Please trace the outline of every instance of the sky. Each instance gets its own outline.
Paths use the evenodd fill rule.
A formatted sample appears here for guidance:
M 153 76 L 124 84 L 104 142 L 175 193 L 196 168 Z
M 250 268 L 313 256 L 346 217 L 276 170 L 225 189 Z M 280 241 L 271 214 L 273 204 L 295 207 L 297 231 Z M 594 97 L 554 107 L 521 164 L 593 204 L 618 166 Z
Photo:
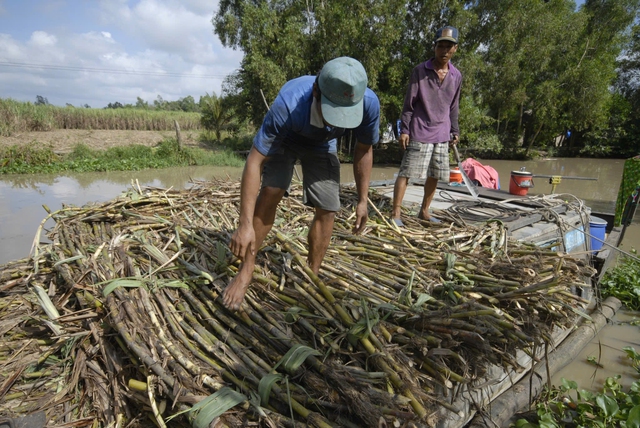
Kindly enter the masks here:
M 239 68 L 243 53 L 223 47 L 213 29 L 211 20 L 218 8 L 218 0 L 0 0 L 0 98 L 34 102 L 37 96 L 45 97 L 51 104 L 61 106 L 68 104 L 101 108 L 110 103 L 135 104 L 138 96 L 151 104 L 160 96 L 167 101 L 174 101 L 192 95 L 197 103 L 201 95 L 214 93 L 220 95 L 223 78 Z

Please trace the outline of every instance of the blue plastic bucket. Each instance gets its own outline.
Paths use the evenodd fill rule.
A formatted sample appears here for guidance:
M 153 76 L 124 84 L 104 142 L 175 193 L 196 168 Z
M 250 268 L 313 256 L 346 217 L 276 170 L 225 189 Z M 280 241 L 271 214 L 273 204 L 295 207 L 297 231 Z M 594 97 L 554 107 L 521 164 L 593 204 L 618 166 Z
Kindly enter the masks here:
M 591 237 L 590 240 L 591 246 L 591 250 L 598 251 L 602 248 L 603 244 L 604 243 L 600 242 L 605 240 L 605 234 L 607 223 L 607 221 L 599 217 L 591 216 L 589 224 L 590 228 L 590 233 Z

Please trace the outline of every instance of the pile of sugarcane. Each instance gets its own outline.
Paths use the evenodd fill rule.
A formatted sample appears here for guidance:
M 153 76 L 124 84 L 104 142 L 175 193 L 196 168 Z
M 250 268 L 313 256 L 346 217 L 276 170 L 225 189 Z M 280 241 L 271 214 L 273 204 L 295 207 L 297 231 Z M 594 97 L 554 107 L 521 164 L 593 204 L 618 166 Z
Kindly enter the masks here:
M 48 234 L 50 243 L 40 243 L 42 230 L 37 233 L 31 257 L 2 266 L 0 276 L 0 417 L 13 417 L 44 410 L 52 426 L 271 426 L 432 426 L 437 408 L 459 412 L 452 403 L 454 387 L 478 381 L 490 364 L 521 371 L 515 355 L 549 340 L 553 327 L 570 324 L 586 302 L 573 293 L 594 272 L 580 260 L 509 240 L 499 220 L 472 227 L 453 217 L 438 225 L 409 218 L 403 230 L 388 222 L 389 200 L 371 193 L 369 225 L 362 235 L 351 234 L 356 196 L 354 189 L 342 188 L 342 209 L 337 216 L 333 238 L 318 276 L 306 266 L 306 234 L 314 212 L 300 203 L 300 188 L 296 186 L 280 205 L 273 229 L 260 251 L 252 283 L 241 309 L 234 313 L 222 306 L 220 295 L 240 265 L 227 247 L 238 220 L 240 190 L 237 182 L 194 182 L 190 189 L 181 191 L 132 186 L 129 192 L 105 204 L 63 208 L 48 215 L 56 222 Z

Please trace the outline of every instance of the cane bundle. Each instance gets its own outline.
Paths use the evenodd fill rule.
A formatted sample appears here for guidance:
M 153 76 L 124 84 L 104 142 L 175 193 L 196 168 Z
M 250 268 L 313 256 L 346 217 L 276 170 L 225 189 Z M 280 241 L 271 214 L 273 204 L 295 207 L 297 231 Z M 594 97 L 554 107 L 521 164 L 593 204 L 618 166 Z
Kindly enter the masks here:
M 573 293 L 594 272 L 579 259 L 509 240 L 501 222 L 490 222 L 478 227 L 455 222 L 435 225 L 410 219 L 402 230 L 384 220 L 389 201 L 372 193 L 368 227 L 362 235 L 350 234 L 356 197 L 354 190 L 342 189 L 343 209 L 337 214 L 332 241 L 318 276 L 306 266 L 306 234 L 314 212 L 299 202 L 299 186 L 280 204 L 274 226 L 259 253 L 253 281 L 240 311 L 230 312 L 221 304 L 220 293 L 238 270 L 239 262 L 227 248 L 238 217 L 240 191 L 237 182 L 197 182 L 185 191 L 133 187 L 127 194 L 103 204 L 63 208 L 47 216 L 56 222 L 49 232 L 50 243 L 35 243 L 32 257 L 3 265 L 0 275 L 0 367 L 0 415 L 14 417 L 42 409 L 55 426 L 321 426 L 430 425 L 434 410 L 443 406 L 457 413 L 451 397 L 456 386 L 475 382 L 491 363 L 509 370 L 522 370 L 515 357 L 517 350 L 529 351 L 549 339 L 552 329 L 573 322 L 586 302 Z

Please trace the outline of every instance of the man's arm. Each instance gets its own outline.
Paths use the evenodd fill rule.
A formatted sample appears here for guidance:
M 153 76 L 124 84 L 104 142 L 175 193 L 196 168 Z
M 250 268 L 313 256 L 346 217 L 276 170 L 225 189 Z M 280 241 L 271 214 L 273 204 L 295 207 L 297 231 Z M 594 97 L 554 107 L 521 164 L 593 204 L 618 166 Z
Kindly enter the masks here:
M 355 233 L 360 233 L 364 228 L 368 219 L 368 193 L 371 173 L 373 162 L 373 150 L 371 145 L 357 142 L 355 147 L 353 169 L 358 195 L 358 201 L 356 209 L 356 219 L 353 231 Z
M 459 130 L 459 108 L 461 89 L 461 80 L 457 86 L 452 102 L 450 106 L 450 114 L 451 128 L 450 132 L 456 136 L 459 136 L 460 131 Z
M 415 67 L 412 72 L 404 99 L 403 110 L 401 116 L 401 128 L 398 140 L 402 150 L 406 150 L 410 139 L 410 124 L 412 119 L 413 113 L 417 99 L 419 87 L 419 72 L 417 67 Z
M 262 169 L 267 157 L 262 154 L 253 146 L 249 153 L 242 175 L 241 186 L 240 211 L 239 225 L 232 237 L 230 248 L 234 255 L 244 260 L 247 250 L 255 255 L 255 232 L 253 226 L 253 220 L 257 196 L 260 188 Z

